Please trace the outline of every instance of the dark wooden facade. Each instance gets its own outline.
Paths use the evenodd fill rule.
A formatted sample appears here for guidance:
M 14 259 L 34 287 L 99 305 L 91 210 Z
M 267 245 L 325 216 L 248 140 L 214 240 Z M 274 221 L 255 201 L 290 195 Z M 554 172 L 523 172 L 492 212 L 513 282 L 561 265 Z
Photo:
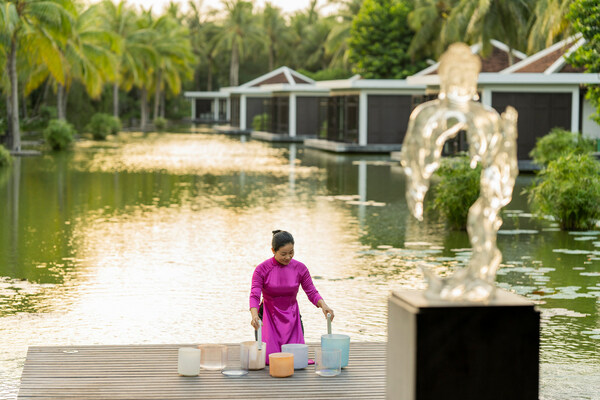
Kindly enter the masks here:
M 337 142 L 354 143 L 358 143 L 359 110 L 358 112 L 359 100 L 359 95 L 343 95 L 341 96 L 332 96 L 327 99 L 326 128 L 320 130 L 320 138 Z
M 319 130 L 320 124 L 320 109 L 319 111 L 321 97 L 315 96 L 296 96 L 296 108 L 297 112 L 296 117 L 296 136 L 316 136 Z
M 289 130 L 289 96 L 275 96 L 273 97 L 263 99 L 263 104 L 267 117 L 265 124 L 260 130 L 266 131 L 271 133 L 284 134 L 288 134 Z
M 367 144 L 395 144 L 403 142 L 412 108 L 412 95 L 368 95 L 368 116 L 367 131 L 368 133 Z
M 367 144 L 401 144 L 407 129 L 409 118 L 413 108 L 413 95 L 391 95 L 369 94 L 367 98 Z M 359 94 L 334 96 L 320 100 L 320 121 L 319 138 L 333 141 L 349 143 L 359 143 Z
M 219 104 L 219 113 L 218 120 L 221 121 L 226 121 L 227 119 L 227 99 L 220 99 L 218 100 Z
M 195 115 L 193 116 L 193 120 L 202 122 L 223 121 L 227 120 L 227 99 L 217 99 L 219 105 L 219 109 L 218 118 L 215 118 L 214 109 L 214 103 L 215 99 L 209 98 L 198 98 L 193 100 L 195 103 Z
M 238 95 L 231 95 L 230 98 L 230 125 L 239 127 L 240 125 L 240 96 Z
M 214 117 L 212 110 L 212 99 L 195 99 L 195 114 L 193 117 L 194 120 L 199 120 L 204 121 L 212 120 Z
M 270 133 L 283 134 L 289 134 L 290 131 L 289 120 L 290 105 L 289 94 L 277 95 L 263 100 L 263 107 L 267 115 L 267 119 L 261 129 Z M 320 114 L 319 110 L 321 97 L 315 96 L 296 96 L 296 136 L 317 136 L 320 124 Z
M 572 93 L 498 92 L 492 92 L 492 106 L 500 113 L 504 111 L 509 105 L 514 107 L 518 112 L 518 123 L 517 156 L 519 160 L 530 159 L 529 152 L 534 148 L 537 138 L 541 137 L 549 133 L 552 128 L 559 127 L 567 130 L 571 130 L 572 97 Z
M 262 114 L 266 112 L 263 103 L 264 97 L 252 97 L 248 96 L 246 99 L 246 129 L 252 129 L 254 117 Z

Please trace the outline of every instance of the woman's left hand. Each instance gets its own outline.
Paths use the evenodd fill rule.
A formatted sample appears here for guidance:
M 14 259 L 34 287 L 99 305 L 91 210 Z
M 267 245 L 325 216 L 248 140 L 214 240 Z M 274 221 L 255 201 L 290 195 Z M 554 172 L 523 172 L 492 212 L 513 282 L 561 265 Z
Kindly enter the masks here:
M 331 314 L 331 320 L 335 319 L 334 318 L 334 312 L 323 300 L 320 306 L 326 318 L 327 316 L 327 314 Z

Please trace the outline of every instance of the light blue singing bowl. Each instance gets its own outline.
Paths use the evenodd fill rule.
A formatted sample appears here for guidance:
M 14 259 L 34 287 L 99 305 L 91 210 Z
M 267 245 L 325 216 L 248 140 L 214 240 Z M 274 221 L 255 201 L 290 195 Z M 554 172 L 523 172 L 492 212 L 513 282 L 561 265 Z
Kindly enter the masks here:
M 341 368 L 348 366 L 349 352 L 350 338 L 348 335 L 338 334 L 323 334 L 321 337 L 321 348 L 324 350 L 328 350 L 337 349 L 341 350 Z

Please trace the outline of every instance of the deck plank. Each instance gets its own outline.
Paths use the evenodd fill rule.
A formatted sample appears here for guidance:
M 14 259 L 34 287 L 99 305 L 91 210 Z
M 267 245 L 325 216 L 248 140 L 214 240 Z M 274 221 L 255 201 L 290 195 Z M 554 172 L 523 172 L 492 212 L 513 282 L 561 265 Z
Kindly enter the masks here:
M 326 378 L 316 375 L 312 365 L 303 370 L 296 370 L 293 376 L 288 378 L 271 378 L 267 368 L 259 371 L 249 371 L 248 375 L 236 378 L 226 377 L 218 371 L 202 371 L 198 377 L 180 377 L 177 372 L 177 352 L 179 347 L 190 347 L 196 344 L 161 345 L 95 346 L 37 346 L 29 348 L 23 372 L 18 396 L 18 400 L 74 400 L 97 400 L 124 399 L 133 400 L 164 399 L 303 399 L 359 398 L 380 399 L 385 398 L 385 370 L 386 344 L 382 342 L 351 343 L 349 364 L 338 377 Z M 228 344 L 230 361 L 239 360 L 239 344 Z M 309 357 L 313 358 L 317 344 L 309 344 Z

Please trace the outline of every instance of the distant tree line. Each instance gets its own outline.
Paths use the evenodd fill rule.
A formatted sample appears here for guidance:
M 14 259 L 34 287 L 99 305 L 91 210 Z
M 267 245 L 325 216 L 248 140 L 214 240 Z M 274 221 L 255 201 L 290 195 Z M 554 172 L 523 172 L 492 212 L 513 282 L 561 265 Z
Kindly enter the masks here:
M 20 129 L 34 130 L 44 126 L 53 118 L 68 120 L 78 129 L 89 123 L 91 115 L 97 112 L 111 113 L 128 125 L 135 124 L 143 129 L 156 118 L 180 118 L 189 115 L 188 103 L 179 95 L 182 90 L 214 90 L 224 86 L 237 85 L 285 64 L 318 80 L 346 78 L 357 72 L 366 78 L 403 78 L 423 68 L 427 59 L 436 59 L 451 42 L 483 43 L 484 54 L 490 50 L 490 38 L 498 39 L 513 48 L 531 54 L 577 31 L 589 39 L 589 45 L 575 56 L 574 61 L 598 72 L 598 11 L 598 0 L 499 0 L 482 2 L 478 0 L 329 0 L 337 5 L 335 14 L 325 16 L 313 0 L 306 9 L 289 14 L 268 3 L 261 9 L 244 0 L 222 0 L 222 10 L 206 10 L 200 0 L 190 1 L 184 13 L 178 4 L 172 3 L 161 13 L 148 8 L 135 8 L 123 0 L 117 3 L 105 0 L 90 5 L 82 0 L 0 0 L 0 118 L 0 139 L 13 149 L 20 148 Z

